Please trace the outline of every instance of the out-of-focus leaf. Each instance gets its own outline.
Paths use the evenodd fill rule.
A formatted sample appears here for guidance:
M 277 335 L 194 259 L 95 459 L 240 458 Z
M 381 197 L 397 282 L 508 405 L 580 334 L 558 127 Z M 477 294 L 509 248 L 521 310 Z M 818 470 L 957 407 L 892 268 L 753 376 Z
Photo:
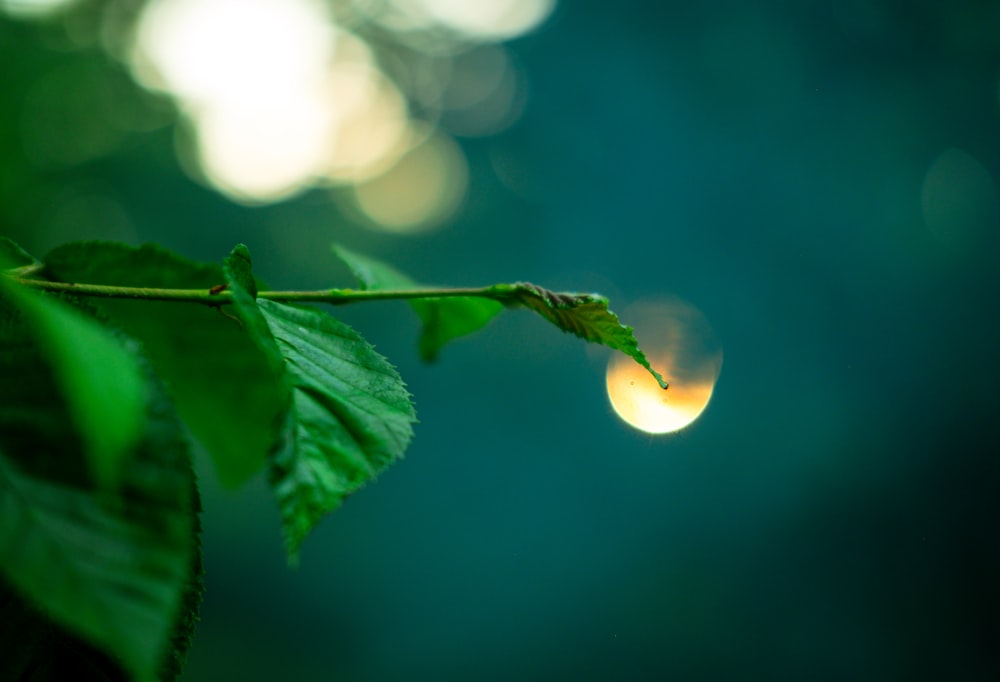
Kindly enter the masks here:
M 0 576 L 0 640 L 0 679 L 22 682 L 57 682 L 63 680 L 94 682 L 127 682 L 129 677 L 114 657 L 83 639 L 59 627 L 38 608 L 25 598 Z
M 393 366 L 351 328 L 323 312 L 260 299 L 257 303 L 280 350 L 292 388 L 292 406 L 287 415 L 286 445 L 272 457 L 270 481 L 280 506 L 288 556 L 295 563 L 302 541 L 324 515 L 337 508 L 345 497 L 364 485 L 395 460 L 402 457 L 411 438 L 414 413 L 407 390 Z
M 181 623 L 183 597 L 195 583 L 195 490 L 187 442 L 175 411 L 147 369 L 142 372 L 150 399 L 144 403 L 143 429 L 120 474 L 119 494 L 94 486 L 86 472 L 85 440 L 69 417 L 73 409 L 43 348 L 36 342 L 29 315 L 3 298 L 0 302 L 0 570 L 3 580 L 55 627 L 82 638 L 109 655 L 132 679 L 144 682 L 156 679 L 167 666 L 172 647 L 188 641 Z M 31 637 L 27 629 L 16 642 L 0 641 L 0 653 L 17 647 L 20 656 L 33 655 L 38 663 L 55 655 L 52 638 Z M 193 608 L 198 599 L 191 598 L 186 608 Z M 35 652 L 23 651 L 29 642 Z M 99 419 L 114 420 L 113 413 Z
M 262 469 L 275 438 L 287 399 L 261 351 L 236 320 L 211 307 L 187 303 L 94 299 L 90 302 L 129 335 L 139 340 L 159 376 L 163 379 L 181 417 L 214 460 L 220 480 L 228 486 L 237 486 Z M 195 263 L 153 244 L 136 247 L 110 242 L 80 242 L 60 246 L 45 256 L 45 276 L 58 281 L 144 287 L 208 289 L 227 282 L 221 266 Z
M 0 269 L 9 268 L 17 268 L 36 264 L 37 260 L 17 244 L 13 241 L 6 237 L 0 236 Z
M 27 290 L 8 277 L 0 275 L 0 296 L 5 297 L 7 307 L 19 309 L 29 341 L 38 346 L 68 408 L 68 415 L 80 437 L 94 481 L 104 487 L 114 487 L 144 427 L 146 400 L 145 382 L 135 357 L 119 338 L 115 338 L 95 321 L 56 298 Z M 15 379 L 5 378 L 4 384 L 10 384 Z M 24 376 L 22 381 L 31 381 L 30 377 Z
M 503 304 L 490 299 L 471 297 L 411 299 L 407 301 L 422 321 L 422 330 L 419 345 L 420 356 L 426 361 L 434 360 L 442 347 L 451 340 L 476 332 L 484 327 L 503 310 Z M 361 288 L 368 290 L 402 290 L 422 288 L 422 286 L 391 266 L 372 258 L 355 253 L 339 245 L 333 245 L 334 254 L 345 263 L 357 279 Z

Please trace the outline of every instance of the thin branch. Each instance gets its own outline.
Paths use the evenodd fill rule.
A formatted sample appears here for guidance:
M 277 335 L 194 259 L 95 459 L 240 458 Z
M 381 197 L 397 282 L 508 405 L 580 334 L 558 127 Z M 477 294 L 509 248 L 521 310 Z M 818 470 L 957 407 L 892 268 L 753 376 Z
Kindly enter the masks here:
M 302 291 L 258 291 L 258 298 L 290 303 L 301 302 L 325 303 L 339 305 L 363 301 L 463 297 L 487 298 L 499 301 L 511 301 L 515 295 L 515 288 L 507 284 L 478 288 L 429 288 L 398 290 L 375 290 L 333 289 Z M 50 292 L 59 292 L 88 297 L 158 301 L 193 302 L 214 306 L 227 305 L 233 302 L 232 294 L 227 290 L 215 291 L 208 289 L 172 289 L 141 287 L 131 287 L 75 283 L 53 282 L 14 276 L 14 280 L 27 287 Z

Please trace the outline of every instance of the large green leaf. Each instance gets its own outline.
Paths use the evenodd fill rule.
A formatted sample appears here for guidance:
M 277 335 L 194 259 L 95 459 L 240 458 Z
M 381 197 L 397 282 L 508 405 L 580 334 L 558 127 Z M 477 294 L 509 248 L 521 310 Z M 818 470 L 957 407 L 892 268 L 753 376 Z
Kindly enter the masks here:
M 238 485 L 262 469 L 278 432 L 287 399 L 266 358 L 237 321 L 217 308 L 189 303 L 96 299 L 91 302 L 117 325 L 142 344 L 158 375 L 164 380 L 182 418 L 213 458 L 220 479 L 228 486 Z M 60 246 L 45 256 L 45 274 L 51 279 L 69 282 L 167 288 L 211 288 L 226 282 L 220 266 L 192 262 L 153 244 L 137 247 L 105 242 L 81 242 Z
M 147 369 L 142 371 L 149 397 L 143 407 L 143 431 L 125 461 L 118 493 L 92 485 L 87 473 L 84 439 L 69 416 L 73 410 L 44 349 L 35 340 L 30 314 L 0 299 L 0 575 L 36 612 L 18 615 L 26 621 L 18 640 L 0 642 L 3 662 L 12 661 L 5 653 L 16 649 L 22 661 L 29 655 L 39 663 L 59 654 L 51 637 L 30 637 L 51 627 L 82 638 L 108 654 L 137 681 L 153 680 L 171 667 L 173 646 L 183 646 L 190 634 L 188 627 L 198 597 L 191 590 L 197 583 L 195 545 L 195 492 L 187 442 L 173 408 Z M 112 412 L 93 416 L 100 424 L 117 418 Z M 124 352 L 136 357 L 126 344 Z
M 351 328 L 323 312 L 259 299 L 258 304 L 280 351 L 293 389 L 291 410 L 287 414 L 286 444 L 272 458 L 270 481 L 280 506 L 288 554 L 294 563 L 303 540 L 324 515 L 338 507 L 344 498 L 365 484 L 396 459 L 402 457 L 411 438 L 414 413 L 408 392 L 394 367 Z
M 126 460 L 143 431 L 146 398 L 145 383 L 134 354 L 95 321 L 57 299 L 28 290 L 6 276 L 0 275 L 0 296 L 6 297 L 7 305 L 20 311 L 24 328 L 32 343 L 38 346 L 68 408 L 68 415 L 81 439 L 94 481 L 105 487 L 116 486 Z
M 442 346 L 454 339 L 476 332 L 484 327 L 504 309 L 502 304 L 491 299 L 472 297 L 410 299 L 408 303 L 421 319 L 423 325 L 419 345 L 420 356 L 427 361 L 434 360 Z M 404 290 L 424 287 L 393 267 L 374 259 L 351 251 L 339 245 L 334 245 L 333 253 L 345 263 L 357 279 L 362 289 L 371 290 Z
M 402 456 L 412 435 L 413 410 L 406 390 L 395 369 L 352 329 L 317 309 L 294 307 L 253 297 L 255 287 L 248 248 L 237 244 L 223 265 L 236 312 L 252 340 L 268 359 L 268 365 L 290 393 L 281 446 L 273 453 L 269 478 L 279 504 L 289 560 L 296 562 L 301 542 L 324 515 L 337 508 L 345 497 L 373 478 L 391 462 Z

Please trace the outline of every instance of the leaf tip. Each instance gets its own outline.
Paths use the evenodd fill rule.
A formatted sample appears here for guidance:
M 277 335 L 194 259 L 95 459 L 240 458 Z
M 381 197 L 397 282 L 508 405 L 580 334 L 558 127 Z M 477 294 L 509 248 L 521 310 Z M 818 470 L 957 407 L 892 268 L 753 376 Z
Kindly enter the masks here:
M 250 251 L 246 244 L 242 243 L 238 243 L 232 248 L 231 255 L 242 258 L 248 261 L 251 260 Z
M 664 378 L 661 373 L 654 369 L 651 365 L 643 352 L 636 347 L 636 354 L 630 356 L 651 373 L 663 391 L 669 389 L 669 383 Z
M 249 249 L 245 244 L 237 243 L 223 262 L 223 268 L 224 274 L 230 287 L 234 284 L 246 291 L 252 298 L 257 298 L 257 287 L 252 268 L 252 260 Z

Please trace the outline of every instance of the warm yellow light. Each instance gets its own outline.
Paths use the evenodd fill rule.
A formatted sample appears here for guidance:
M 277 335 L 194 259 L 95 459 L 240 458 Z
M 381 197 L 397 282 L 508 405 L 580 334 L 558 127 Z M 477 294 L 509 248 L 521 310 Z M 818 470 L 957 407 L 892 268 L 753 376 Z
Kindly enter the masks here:
M 394 166 L 383 174 L 354 188 L 354 194 L 358 208 L 380 228 L 390 232 L 409 233 L 424 231 L 438 226 L 453 214 L 463 199 L 467 183 L 467 169 L 464 155 L 456 143 L 443 133 L 436 132 L 400 158 Z
M 661 389 L 653 377 L 630 358 L 619 353 L 614 355 L 609 362 L 606 378 L 607 391 L 614 410 L 626 422 L 637 429 L 654 434 L 675 432 L 687 426 L 700 416 L 709 403 L 722 364 L 722 352 L 708 322 L 696 308 L 677 298 L 634 304 L 621 317 L 634 327 L 636 337 L 651 363 L 670 382 L 669 390 Z
M 371 179 L 386 171 L 412 144 L 412 136 L 404 99 L 394 85 L 379 71 L 363 63 L 346 63 L 332 70 L 327 85 L 327 96 L 330 108 L 336 115 L 336 132 L 327 142 L 322 170 L 323 175 L 335 184 L 356 183 Z
M 194 128 L 200 170 L 208 181 L 234 198 L 246 201 L 275 201 L 299 191 L 313 181 L 325 160 L 324 145 L 334 134 L 337 120 L 326 95 L 327 76 L 340 33 L 332 26 L 323 6 L 315 0 L 154 0 L 139 19 L 133 64 L 138 78 L 148 86 L 169 91 L 177 97 Z
M 371 46 L 340 23 L 344 17 L 323 0 L 150 0 L 137 21 L 131 58 L 134 75 L 147 87 L 170 93 L 176 100 L 191 133 L 181 144 L 189 173 L 242 203 L 277 202 L 315 185 L 354 185 L 355 206 L 378 226 L 391 231 L 423 230 L 441 223 L 452 214 L 464 195 L 467 172 L 463 153 L 447 135 L 417 129 L 404 94 L 378 67 Z M 499 0 L 487 3 L 468 3 L 463 0 L 392 0 L 382 3 L 354 0 L 353 12 L 390 28 L 394 19 L 405 20 L 397 37 L 406 44 L 410 33 L 428 31 L 428 40 L 452 45 L 428 52 L 427 68 L 403 69 L 402 87 L 432 114 L 447 111 L 453 134 L 480 135 L 496 133 L 517 119 L 524 99 L 520 81 L 501 47 L 470 49 L 470 45 L 512 37 L 533 28 L 551 12 L 555 0 Z M 454 70 L 450 54 L 464 67 Z
M 198 156 L 202 169 L 214 185 L 235 198 L 250 202 L 278 201 L 300 191 L 325 161 L 322 142 L 332 135 L 333 122 L 322 100 L 307 92 L 298 92 L 281 99 L 259 103 L 252 109 L 221 107 L 204 109 L 197 118 Z
M 426 229 L 448 219 L 460 202 L 467 182 L 464 155 L 447 135 L 416 129 L 405 95 L 378 67 L 371 45 L 350 31 L 343 15 L 323 0 L 150 0 L 138 19 L 131 57 L 133 73 L 145 86 L 172 94 L 192 132 L 182 143 L 189 173 L 242 203 L 277 202 L 315 185 L 353 185 L 356 207 L 377 225 L 392 232 Z M 465 135 L 493 134 L 516 120 L 523 102 L 523 88 L 501 47 L 468 48 L 475 43 L 512 37 L 533 28 L 551 12 L 555 0 L 497 0 L 487 3 L 468 3 L 463 0 L 353 0 L 353 12 L 391 29 L 398 19 L 397 38 L 407 45 L 412 33 L 428 32 L 427 40 L 444 47 L 428 51 L 427 68 L 403 69 L 402 84 L 432 115 L 436 107 L 449 112 L 452 132 Z M 461 53 L 464 71 L 452 74 L 451 56 Z
M 137 27 L 137 75 L 148 85 L 165 89 L 185 99 L 189 106 L 224 103 L 241 104 L 256 103 L 290 90 L 309 87 L 323 76 L 335 44 L 336 34 L 323 7 L 314 0 L 156 0 L 144 10 Z
M 485 39 L 504 39 L 523 34 L 539 25 L 552 11 L 555 0 L 490 0 L 490 2 L 471 2 L 463 0 L 396 0 L 397 5 L 416 5 L 438 22 L 469 36 Z

